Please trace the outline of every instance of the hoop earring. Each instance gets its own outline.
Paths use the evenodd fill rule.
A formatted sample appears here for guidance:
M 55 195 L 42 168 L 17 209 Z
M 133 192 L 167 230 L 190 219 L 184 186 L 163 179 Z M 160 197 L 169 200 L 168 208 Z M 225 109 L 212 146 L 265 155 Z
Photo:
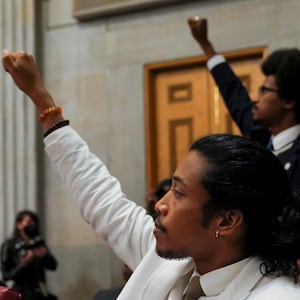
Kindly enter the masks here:
M 219 232 L 218 229 L 215 233 L 215 238 L 219 238 Z

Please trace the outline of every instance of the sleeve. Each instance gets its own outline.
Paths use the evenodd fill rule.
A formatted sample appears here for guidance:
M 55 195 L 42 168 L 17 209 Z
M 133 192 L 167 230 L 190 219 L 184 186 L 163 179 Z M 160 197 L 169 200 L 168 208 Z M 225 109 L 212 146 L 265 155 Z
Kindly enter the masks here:
M 212 68 L 211 73 L 213 77 L 215 82 L 218 87 L 226 105 L 232 117 L 244 135 L 249 136 L 254 124 L 251 113 L 252 106 L 250 97 L 246 89 L 237 75 L 233 71 L 228 63 L 225 61 L 218 64 Z
M 247 90 L 240 79 L 235 73 L 222 55 L 215 55 L 206 63 L 224 100 L 226 106 L 231 116 L 241 131 L 244 136 L 252 138 L 264 146 L 266 145 L 270 137 L 270 132 L 265 128 L 264 128 L 253 120 L 251 111 L 252 109 L 252 103 Z
M 133 269 L 135 268 L 153 244 L 154 240 L 153 231 L 153 221 L 151 217 L 147 215 L 145 209 L 136 205 L 133 201 L 129 201 L 123 193 L 118 180 L 111 175 L 102 161 L 89 151 L 88 146 L 69 125 L 55 131 L 44 139 L 46 151 L 61 177 L 68 191 L 77 205 L 83 218 L 96 232 L 104 238 L 122 260 Z
M 18 274 L 21 269 L 19 262 L 18 254 L 16 250 L 14 249 L 14 245 L 13 240 L 7 240 L 2 244 L 1 249 L 1 267 L 3 278 L 5 281 L 10 280 L 14 280 L 15 278 Z
M 48 248 L 48 253 L 40 259 L 43 265 L 45 268 L 46 269 L 53 271 L 55 271 L 57 267 L 57 261 L 53 254 L 51 253 L 49 249 Z

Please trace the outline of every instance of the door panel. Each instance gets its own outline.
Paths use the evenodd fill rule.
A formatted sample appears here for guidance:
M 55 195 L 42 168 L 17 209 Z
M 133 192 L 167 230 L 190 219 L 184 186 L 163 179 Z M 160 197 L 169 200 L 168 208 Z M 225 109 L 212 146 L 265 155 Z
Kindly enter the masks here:
M 209 107 L 207 102 L 208 84 L 207 80 L 208 78 L 204 69 L 194 68 L 185 69 L 159 73 L 156 78 L 156 85 L 155 93 L 157 101 L 155 114 L 157 118 L 157 149 L 156 149 L 158 160 L 158 178 L 164 178 L 169 177 L 174 171 L 178 163 L 186 153 L 193 140 L 198 136 L 203 135 L 210 131 L 209 127 L 210 123 L 208 119 L 209 115 Z M 203 83 L 200 86 L 199 82 Z
M 179 162 L 186 154 L 192 142 L 202 136 L 213 133 L 226 133 L 241 134 L 227 110 L 218 89 L 206 67 L 205 58 L 194 58 L 194 59 L 154 64 L 145 67 L 146 128 L 147 148 L 147 184 L 149 189 L 155 186 L 159 181 L 172 175 Z M 232 67 L 250 93 L 251 99 L 256 97 L 258 86 L 263 82 L 263 76 L 260 71 L 259 67 L 266 48 L 260 48 L 251 50 L 234 52 L 227 55 Z

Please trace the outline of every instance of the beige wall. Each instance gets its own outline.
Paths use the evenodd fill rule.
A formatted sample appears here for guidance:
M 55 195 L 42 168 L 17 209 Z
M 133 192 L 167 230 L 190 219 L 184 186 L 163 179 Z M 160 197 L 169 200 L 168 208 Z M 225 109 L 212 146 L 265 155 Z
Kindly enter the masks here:
M 64 107 L 64 114 L 89 144 L 93 152 L 100 155 L 111 171 L 121 182 L 125 193 L 132 199 L 143 204 L 145 189 L 145 154 L 143 76 L 143 66 L 147 63 L 201 55 L 198 47 L 191 37 L 186 22 L 187 16 L 192 15 L 206 16 L 209 20 L 211 38 L 217 49 L 222 51 L 266 45 L 272 50 L 279 47 L 300 47 L 300 0 L 215 0 L 199 1 L 141 12 L 111 17 L 107 17 L 79 24 L 71 15 L 72 7 L 72 0 L 43 1 L 44 18 L 43 31 L 44 35 L 43 68 L 46 83 L 58 103 Z M 48 240 L 59 260 L 59 270 L 49 276 L 51 288 L 61 296 L 60 300 L 77 299 L 88 300 L 97 289 L 117 285 L 120 281 L 120 263 L 105 245 L 81 219 L 68 194 L 63 191 L 60 181 L 46 159 L 46 232 Z

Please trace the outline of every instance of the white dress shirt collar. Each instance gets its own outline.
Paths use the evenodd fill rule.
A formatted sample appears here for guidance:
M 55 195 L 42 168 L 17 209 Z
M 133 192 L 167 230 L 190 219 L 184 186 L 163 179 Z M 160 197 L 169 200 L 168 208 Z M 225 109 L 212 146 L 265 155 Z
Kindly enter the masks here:
M 201 276 L 195 269 L 190 279 L 195 276 L 200 276 L 200 284 L 206 296 L 215 296 L 221 293 L 229 284 L 241 271 L 248 263 L 252 259 L 249 257 L 235 263 L 213 271 L 207 273 Z
M 291 147 L 292 147 L 293 143 L 298 136 L 300 135 L 300 123 L 296 125 L 291 127 L 281 132 L 275 136 L 272 136 L 273 148 L 273 153 L 277 155 L 287 150 Z

